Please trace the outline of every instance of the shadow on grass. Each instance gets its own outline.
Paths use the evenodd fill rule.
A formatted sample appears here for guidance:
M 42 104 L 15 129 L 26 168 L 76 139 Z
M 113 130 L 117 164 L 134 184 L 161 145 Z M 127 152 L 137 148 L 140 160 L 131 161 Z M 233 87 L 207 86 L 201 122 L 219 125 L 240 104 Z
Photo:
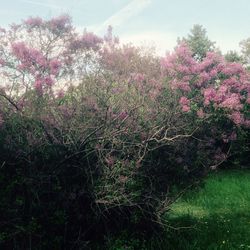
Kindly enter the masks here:
M 187 214 L 182 216 L 169 218 L 169 224 L 174 226 L 176 228 L 188 227 L 185 229 L 176 229 L 178 230 L 169 229 L 165 232 L 167 241 L 164 240 L 165 244 L 165 248 L 161 246 L 160 249 L 200 250 L 205 250 L 209 249 L 213 250 L 218 249 L 232 250 L 243 249 L 250 249 L 250 213 L 244 212 L 234 213 L 216 213 L 206 216 L 195 216 Z

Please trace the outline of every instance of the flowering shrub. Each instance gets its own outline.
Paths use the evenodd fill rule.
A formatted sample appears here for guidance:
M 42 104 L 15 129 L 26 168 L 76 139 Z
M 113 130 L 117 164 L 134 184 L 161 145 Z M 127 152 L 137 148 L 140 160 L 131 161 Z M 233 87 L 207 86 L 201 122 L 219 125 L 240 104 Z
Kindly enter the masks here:
M 96 231 L 105 230 L 109 222 L 119 229 L 122 213 L 124 222 L 129 222 L 135 211 L 140 215 L 137 224 L 146 219 L 159 222 L 172 201 L 168 195 L 169 188 L 200 176 L 224 162 L 230 155 L 231 145 L 241 137 L 247 138 L 249 123 L 249 73 L 239 64 L 225 62 L 222 56 L 210 53 L 201 61 L 196 61 L 187 46 L 183 44 L 161 60 L 150 51 L 130 45 L 119 44 L 119 39 L 113 36 L 111 27 L 103 38 L 85 30 L 82 34 L 78 34 L 74 29 L 68 16 L 60 16 L 47 21 L 38 17 L 25 20 L 19 25 L 12 25 L 9 30 L 0 29 L 0 73 L 2 81 L 0 92 L 0 162 L 4 176 L 0 181 L 0 185 L 6 188 L 0 213 L 10 220 L 15 217 L 17 228 L 12 222 L 4 224 L 2 237 L 6 248 L 12 248 L 18 241 L 26 249 L 31 242 L 39 248 L 44 240 L 45 248 L 67 248 L 71 247 L 82 248 L 88 240 L 93 239 Z
M 250 125 L 249 106 L 249 98 L 250 74 L 241 64 L 228 62 L 220 55 L 209 51 L 202 61 L 197 61 L 192 57 L 192 53 L 185 43 L 179 45 L 172 54 L 168 54 L 161 62 L 162 68 L 162 74 L 166 76 L 166 81 L 179 97 L 179 103 L 183 112 L 193 119 L 193 123 L 198 123 L 202 124 L 201 128 L 205 130 L 202 135 L 204 142 L 206 141 L 213 147 L 206 152 L 213 152 L 213 159 L 219 164 L 231 155 L 229 143 L 235 141 L 237 138 L 236 130 L 240 134 L 243 130 L 248 131 Z M 229 151 L 223 153 L 223 148 Z M 214 164 L 212 168 L 218 164 Z
M 162 63 L 163 73 L 167 75 L 169 83 L 174 90 L 178 90 L 180 95 L 184 95 L 180 99 L 180 104 L 184 112 L 188 112 L 191 110 L 197 113 L 197 116 L 208 117 L 218 111 L 222 112 L 237 125 L 242 125 L 248 127 L 250 122 L 247 111 L 249 111 L 249 96 L 250 76 L 247 70 L 239 63 L 230 63 L 225 61 L 223 57 L 213 52 L 208 52 L 206 56 L 201 62 L 194 59 L 190 50 L 185 44 L 182 44 L 178 47 L 177 47 L 174 53 L 163 58 Z M 194 108 L 190 109 L 190 104 Z

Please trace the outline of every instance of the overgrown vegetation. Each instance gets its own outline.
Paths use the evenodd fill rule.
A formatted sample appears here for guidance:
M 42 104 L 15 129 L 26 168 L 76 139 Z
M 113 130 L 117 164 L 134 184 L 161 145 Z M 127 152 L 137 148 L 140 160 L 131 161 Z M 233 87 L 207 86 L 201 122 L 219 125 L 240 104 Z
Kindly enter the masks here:
M 249 171 L 239 171 L 231 170 L 229 171 L 224 171 L 210 175 L 203 184 L 203 187 L 198 187 L 186 193 L 171 207 L 171 211 L 165 216 L 168 221 L 168 228 L 161 234 L 156 233 L 154 237 L 146 240 L 138 236 L 127 233 L 121 234 L 115 238 L 107 239 L 107 249 L 150 249 L 189 250 L 194 249 L 205 250 L 209 249 L 213 250 L 218 249 L 232 250 L 241 249 L 250 249 L 250 242 L 249 238 L 250 228 L 250 198 L 249 194 L 250 182 L 250 175 Z
M 109 28 L 103 39 L 90 32 L 79 34 L 75 31 L 68 16 L 60 16 L 47 21 L 37 17 L 25 20 L 19 25 L 12 25 L 8 30 L 0 29 L 0 71 L 2 83 L 0 91 L 0 188 L 0 244 L 5 249 L 80 249 L 89 248 L 94 241 L 103 242 L 107 235 L 128 230 L 141 232 L 149 237 L 156 231 L 160 233 L 166 222 L 164 215 L 179 194 L 171 192 L 173 187 L 185 188 L 208 174 L 210 170 L 215 170 L 228 160 L 238 165 L 247 165 L 249 148 L 249 97 L 250 75 L 243 65 L 226 61 L 222 55 L 212 51 L 208 52 L 205 57 L 197 59 L 186 43 L 181 43 L 174 52 L 161 59 L 151 52 L 131 45 L 122 45 Z

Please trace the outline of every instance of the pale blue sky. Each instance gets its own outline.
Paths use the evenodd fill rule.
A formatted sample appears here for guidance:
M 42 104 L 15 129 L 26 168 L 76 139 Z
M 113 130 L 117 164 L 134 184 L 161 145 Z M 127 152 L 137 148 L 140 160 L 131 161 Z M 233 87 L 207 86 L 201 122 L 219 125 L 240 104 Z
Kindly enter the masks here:
M 91 31 L 102 34 L 108 25 L 112 25 L 114 29 L 114 33 L 120 37 L 122 41 L 131 41 L 137 44 L 144 42 L 144 44 L 150 44 L 154 41 L 158 51 L 162 53 L 166 50 L 170 50 L 175 46 L 177 37 L 186 36 L 193 25 L 197 23 L 203 25 L 207 30 L 209 38 L 217 42 L 216 44 L 225 52 L 228 50 L 239 50 L 238 43 L 243 39 L 250 37 L 250 0 L 164 0 L 62 0 L 0 0 L 0 25 L 5 26 L 13 22 L 17 22 L 30 16 L 40 16 L 45 18 L 49 18 L 63 13 L 67 13 L 72 16 L 74 25 L 81 29 L 86 27 Z

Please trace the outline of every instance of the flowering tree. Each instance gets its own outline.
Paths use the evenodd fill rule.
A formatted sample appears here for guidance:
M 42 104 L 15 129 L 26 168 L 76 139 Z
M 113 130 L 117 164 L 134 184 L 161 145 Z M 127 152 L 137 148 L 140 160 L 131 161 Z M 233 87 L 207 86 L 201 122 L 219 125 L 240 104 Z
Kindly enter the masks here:
M 240 128 L 249 129 L 249 75 L 240 64 L 225 62 L 222 56 L 209 52 L 203 60 L 198 61 L 193 58 L 190 49 L 183 43 L 174 52 L 161 59 L 149 51 L 130 45 L 120 44 L 119 39 L 113 36 L 111 27 L 103 38 L 85 30 L 81 35 L 75 31 L 68 16 L 59 16 L 48 21 L 37 17 L 25 20 L 19 25 L 12 25 L 8 30 L 0 29 L 0 71 L 2 82 L 0 93 L 0 162 L 6 178 L 0 179 L 1 186 L 6 186 L 7 196 L 16 198 L 5 200 L 2 214 L 17 221 L 18 227 L 13 227 L 12 223 L 5 224 L 7 248 L 11 248 L 16 241 L 21 241 L 25 248 L 32 248 L 29 244 L 49 238 L 56 248 L 83 247 L 86 241 L 92 238 L 100 223 L 99 218 L 108 218 L 115 223 L 118 214 L 120 220 L 122 212 L 124 220 L 136 210 L 143 219 L 152 219 L 160 222 L 162 213 L 166 211 L 172 201 L 168 196 L 168 192 L 172 185 L 198 176 L 197 169 L 202 173 L 210 167 L 214 168 L 227 158 L 229 149 L 229 142 L 236 140 Z M 56 235 L 60 238 L 59 242 L 55 241 Z M 23 211 L 19 215 L 14 211 Z M 8 209 L 10 205 L 16 209 Z
M 191 55 L 191 50 L 183 43 L 173 54 L 168 56 L 162 60 L 162 66 L 168 78 L 172 89 L 179 90 L 180 95 L 184 95 L 180 99 L 180 103 L 184 112 L 190 112 L 192 104 L 194 105 L 192 111 L 196 111 L 198 117 L 202 118 L 210 115 L 215 111 L 222 112 L 237 125 L 241 125 L 249 127 L 248 109 L 250 102 L 249 90 L 250 78 L 249 74 L 240 63 L 229 63 L 224 60 L 222 56 L 212 52 L 209 52 L 202 62 L 198 62 L 193 59 Z
M 197 122 L 203 122 L 203 126 L 207 129 L 205 124 L 209 124 L 211 136 L 210 141 L 216 142 L 215 138 L 219 138 L 226 143 L 231 140 L 236 140 L 236 129 L 242 127 L 249 128 L 250 124 L 249 113 L 249 96 L 250 76 L 247 70 L 241 64 L 226 62 L 222 56 L 212 52 L 208 52 L 205 58 L 201 61 L 197 61 L 192 57 L 192 53 L 186 44 L 181 44 L 173 53 L 166 56 L 162 61 L 162 67 L 163 73 L 166 77 L 167 81 L 171 87 L 179 96 L 179 103 L 183 112 L 194 119 Z M 223 157 L 214 157 L 225 159 L 225 155 L 213 144 L 213 149 Z M 204 133 L 205 136 L 210 133 Z

